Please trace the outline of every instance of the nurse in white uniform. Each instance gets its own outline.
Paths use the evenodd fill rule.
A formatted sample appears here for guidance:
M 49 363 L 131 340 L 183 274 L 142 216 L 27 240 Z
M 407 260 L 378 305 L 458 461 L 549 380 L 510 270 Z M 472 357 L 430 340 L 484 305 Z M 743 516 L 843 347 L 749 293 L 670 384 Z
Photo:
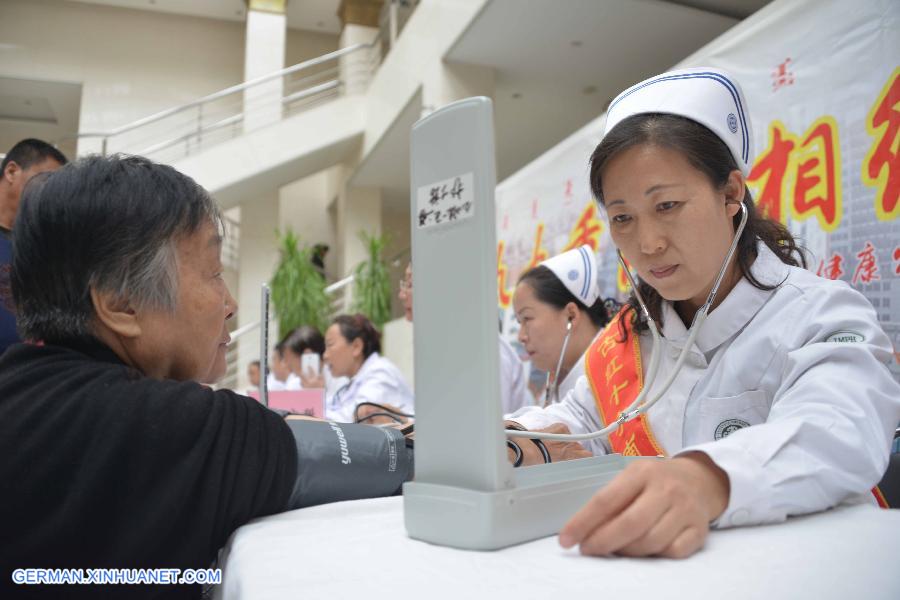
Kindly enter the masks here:
M 598 285 L 596 259 L 591 247 L 585 245 L 550 258 L 520 276 L 513 295 L 513 307 L 520 326 L 518 340 L 525 348 L 534 367 L 549 374 L 542 407 L 557 402 L 573 389 L 577 381 L 584 373 L 584 353 L 609 319 Z M 521 409 L 508 418 L 512 419 L 540 408 L 532 406 Z
M 893 350 L 867 299 L 844 282 L 820 278 L 800 266 L 805 262 L 788 230 L 758 214 L 744 182 L 752 162 L 749 115 L 740 87 L 730 75 L 713 69 L 687 69 L 653 77 L 621 93 L 609 106 L 604 137 L 591 157 L 590 181 L 593 193 L 605 210 L 614 244 L 640 277 L 639 290 L 662 336 L 656 357 L 648 320 L 634 296 L 587 352 L 585 375 L 562 401 L 569 412 L 530 412 L 516 420 L 527 429 L 539 429 L 561 420 L 574 434 L 595 431 L 611 424 L 635 401 L 645 382 L 649 389 L 642 404 L 656 398 L 674 374 L 671 386 L 648 411 L 588 445 L 596 455 L 607 452 L 674 457 L 634 463 L 594 496 L 560 531 L 560 543 L 588 554 L 688 556 L 703 546 L 710 526 L 726 527 L 783 521 L 788 516 L 820 511 L 846 501 L 871 501 L 871 491 L 886 469 L 892 434 L 900 418 L 900 387 L 887 368 Z M 706 303 L 724 263 L 724 274 L 706 319 L 688 346 L 691 323 Z M 528 462 L 539 462 L 532 444 L 521 444 Z M 680 369 L 675 365 L 683 351 L 685 356 Z M 727 258 L 737 235 L 733 258 Z
M 365 402 L 383 406 L 402 419 L 413 414 L 414 408 L 413 394 L 398 367 L 381 355 L 380 334 L 364 315 L 339 315 L 326 332 L 324 359 L 334 377 L 349 377 L 349 382 L 326 401 L 326 419 L 342 422 L 356 422 L 356 408 Z

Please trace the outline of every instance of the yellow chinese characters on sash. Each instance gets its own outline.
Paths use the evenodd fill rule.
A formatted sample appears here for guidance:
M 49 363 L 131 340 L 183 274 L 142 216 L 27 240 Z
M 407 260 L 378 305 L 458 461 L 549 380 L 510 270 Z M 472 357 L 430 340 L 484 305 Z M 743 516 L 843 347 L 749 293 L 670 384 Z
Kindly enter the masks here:
M 638 336 L 633 332 L 630 317 L 626 316 L 626 309 L 630 315 L 630 307 L 621 310 L 592 344 L 585 355 L 585 369 L 600 416 L 605 427 L 615 420 L 637 397 L 644 385 Z M 666 454 L 652 433 L 646 414 L 641 414 L 639 418 L 626 422 L 608 436 L 613 452 L 628 456 L 657 456 Z M 628 334 L 624 342 L 620 341 L 621 333 L 619 325 L 621 320 Z

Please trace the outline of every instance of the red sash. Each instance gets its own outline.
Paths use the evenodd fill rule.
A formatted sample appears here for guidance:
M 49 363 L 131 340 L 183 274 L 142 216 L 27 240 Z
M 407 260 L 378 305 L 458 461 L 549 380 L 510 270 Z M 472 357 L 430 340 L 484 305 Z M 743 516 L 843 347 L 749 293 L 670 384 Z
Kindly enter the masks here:
M 643 377 L 638 337 L 632 330 L 630 319 L 623 316 L 631 311 L 626 307 L 616 315 L 592 344 L 585 355 L 585 371 L 592 390 L 599 414 L 606 427 L 614 420 L 633 402 L 643 388 Z M 628 456 L 664 456 L 665 452 L 655 438 L 646 415 L 642 413 L 639 418 L 626 422 L 609 436 L 611 447 L 615 452 Z M 625 342 L 620 342 L 619 322 L 624 323 L 628 336 Z

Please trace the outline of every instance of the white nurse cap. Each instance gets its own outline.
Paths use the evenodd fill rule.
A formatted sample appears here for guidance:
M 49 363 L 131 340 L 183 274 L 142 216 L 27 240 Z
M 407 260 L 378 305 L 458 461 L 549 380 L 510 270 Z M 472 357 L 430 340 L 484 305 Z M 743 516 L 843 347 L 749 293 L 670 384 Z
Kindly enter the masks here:
M 664 113 L 682 116 L 704 125 L 725 142 L 745 176 L 749 174 L 752 163 L 752 129 L 745 99 L 742 90 L 734 78 L 724 71 L 711 68 L 691 68 L 668 72 L 648 79 L 629 88 L 618 95 L 608 107 L 604 136 L 623 120 L 633 115 L 648 113 Z
M 591 247 L 586 245 L 577 248 L 563 253 L 544 261 L 540 264 L 549 268 L 571 293 L 587 307 L 591 307 L 596 301 L 600 295 L 599 286 L 597 282 L 597 268 L 595 255 Z

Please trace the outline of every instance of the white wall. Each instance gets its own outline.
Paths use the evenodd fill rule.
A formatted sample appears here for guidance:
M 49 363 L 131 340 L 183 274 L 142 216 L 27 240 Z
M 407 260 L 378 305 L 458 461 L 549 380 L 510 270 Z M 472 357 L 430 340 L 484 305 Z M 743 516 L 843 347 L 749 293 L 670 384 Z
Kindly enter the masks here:
M 403 317 L 403 307 L 397 296 L 399 289 L 399 282 L 404 277 L 406 267 L 411 257 L 409 193 L 400 196 L 384 193 L 382 208 L 382 232 L 389 235 L 389 242 L 385 250 L 385 257 L 389 262 L 388 266 L 391 279 L 392 301 L 392 317 L 397 318 Z M 395 264 L 391 259 L 398 257 Z
M 336 224 L 329 208 L 332 198 L 328 198 L 328 172 L 324 171 L 282 187 L 279 191 L 279 227 L 283 232 L 290 228 L 297 234 L 302 243 L 310 246 L 319 243 L 327 244 L 330 249 L 325 261 L 327 279 L 331 281 L 340 278 L 337 269 L 336 234 Z
M 55 0 L 2 0 L 0 17 L 0 75 L 83 83 L 80 123 L 80 131 L 107 130 L 236 84 L 242 80 L 244 61 L 244 23 L 192 17 Z M 337 36 L 290 30 L 286 46 L 286 65 L 337 49 Z
M 413 325 L 402 317 L 385 323 L 383 331 L 382 345 L 383 355 L 397 365 L 410 385 L 414 389 L 415 384 L 414 377 Z
M 424 73 L 441 65 L 441 60 L 452 44 L 487 2 L 487 0 L 445 0 L 438 2 L 422 2 L 416 8 L 396 44 L 391 50 L 372 81 L 366 95 L 367 115 L 362 159 L 373 149 L 403 109 L 423 85 Z

